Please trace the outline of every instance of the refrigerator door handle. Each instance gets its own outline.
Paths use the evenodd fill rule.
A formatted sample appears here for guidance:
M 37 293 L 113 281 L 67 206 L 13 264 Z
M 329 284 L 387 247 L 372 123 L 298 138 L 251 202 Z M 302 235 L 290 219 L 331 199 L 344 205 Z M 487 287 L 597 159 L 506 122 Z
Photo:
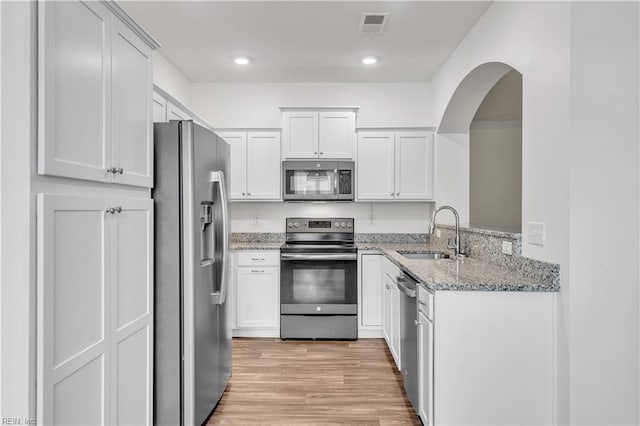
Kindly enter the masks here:
M 214 291 L 211 295 L 213 304 L 223 305 L 226 299 L 228 275 L 227 269 L 228 265 L 229 239 L 227 197 L 226 192 L 224 175 L 223 171 L 211 172 L 210 178 L 211 182 L 218 183 L 222 215 L 222 265 L 219 266 L 222 267 L 220 288 L 219 291 Z

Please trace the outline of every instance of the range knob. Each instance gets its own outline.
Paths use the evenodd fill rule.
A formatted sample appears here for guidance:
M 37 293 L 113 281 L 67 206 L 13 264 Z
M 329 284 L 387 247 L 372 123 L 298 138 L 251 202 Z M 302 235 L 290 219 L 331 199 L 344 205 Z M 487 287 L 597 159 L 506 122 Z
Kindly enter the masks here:
M 340 227 L 340 223 L 336 222 L 334 223 L 334 227 L 339 228 Z
M 347 226 L 346 223 L 343 222 L 341 225 L 342 228 L 345 228 Z
M 294 227 L 293 226 L 293 225 L 290 221 L 287 226 L 290 228 Z
M 296 223 L 294 223 L 294 227 L 297 228 L 299 227 L 299 225 L 296 221 Z
M 347 223 L 347 227 L 350 228 L 352 227 L 352 224 L 351 223 Z

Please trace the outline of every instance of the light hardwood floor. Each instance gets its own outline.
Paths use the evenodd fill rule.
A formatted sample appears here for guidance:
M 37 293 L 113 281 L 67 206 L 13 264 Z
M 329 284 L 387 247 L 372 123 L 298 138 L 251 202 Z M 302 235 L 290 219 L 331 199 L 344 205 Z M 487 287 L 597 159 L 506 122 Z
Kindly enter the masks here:
M 421 425 L 403 389 L 401 374 L 396 368 L 388 348 L 382 339 L 365 339 L 351 342 L 331 341 L 281 341 L 277 339 L 257 339 L 235 338 L 233 342 L 233 377 L 209 424 L 220 425 Z

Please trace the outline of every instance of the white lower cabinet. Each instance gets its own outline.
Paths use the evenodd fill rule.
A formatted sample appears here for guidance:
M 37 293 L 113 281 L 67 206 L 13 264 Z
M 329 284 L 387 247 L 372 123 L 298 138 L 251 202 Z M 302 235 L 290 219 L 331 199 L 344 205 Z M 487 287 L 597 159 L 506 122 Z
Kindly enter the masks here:
M 232 334 L 237 337 L 279 337 L 279 323 L 280 309 L 279 290 L 280 286 L 279 275 L 279 251 L 252 251 L 250 252 L 236 252 L 235 257 L 235 269 L 234 273 L 235 283 L 235 328 Z
M 381 261 L 383 256 L 379 254 L 363 252 L 359 256 L 359 276 L 358 303 L 359 307 L 358 314 L 359 319 L 358 324 L 358 337 L 382 337 L 382 296 L 383 294 L 381 284 Z
M 383 293 L 382 310 L 382 327 L 384 336 L 390 351 L 398 369 L 401 369 L 401 344 L 400 325 L 401 321 L 400 314 L 400 291 L 397 287 L 395 279 L 400 273 L 400 269 L 396 266 L 387 258 L 383 257 L 381 263 L 381 284 Z
M 425 425 L 456 424 L 492 425 L 501 424 L 553 424 L 553 336 L 552 331 L 553 293 L 485 291 L 439 291 L 427 298 L 425 288 L 419 288 L 418 298 L 426 302 L 419 319 L 419 346 L 418 353 L 420 401 L 419 413 Z
M 152 424 L 153 354 L 153 199 L 106 198 L 39 194 L 37 221 L 38 228 L 37 357 L 37 416 L 40 424 L 108 424 L 137 425 Z

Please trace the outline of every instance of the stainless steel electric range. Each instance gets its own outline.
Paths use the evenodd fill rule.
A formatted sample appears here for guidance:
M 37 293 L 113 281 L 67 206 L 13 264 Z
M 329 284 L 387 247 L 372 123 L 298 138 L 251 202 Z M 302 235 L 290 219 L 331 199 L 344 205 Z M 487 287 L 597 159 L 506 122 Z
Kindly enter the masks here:
M 354 242 L 354 218 L 286 218 L 286 240 L 281 249 L 281 271 L 280 290 L 281 310 L 280 333 L 282 339 L 357 339 L 357 249 Z

